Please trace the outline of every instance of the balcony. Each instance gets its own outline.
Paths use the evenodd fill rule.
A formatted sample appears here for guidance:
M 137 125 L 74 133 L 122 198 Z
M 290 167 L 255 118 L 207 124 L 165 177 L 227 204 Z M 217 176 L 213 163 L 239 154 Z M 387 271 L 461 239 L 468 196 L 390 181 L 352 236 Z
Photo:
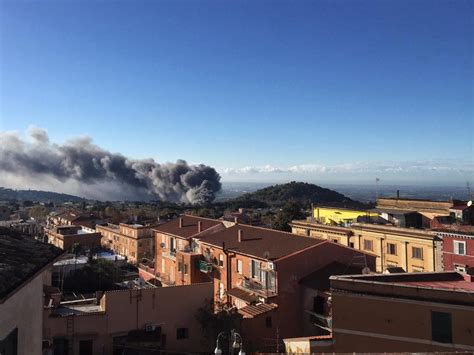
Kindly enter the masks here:
M 277 295 L 276 285 L 273 285 L 273 287 L 268 286 L 266 287 L 259 282 L 255 280 L 251 279 L 245 277 L 245 278 L 242 279 L 241 286 L 242 288 L 261 296 L 266 297 L 272 297 Z
M 207 262 L 208 261 L 200 260 L 199 261 L 199 270 L 204 273 L 211 273 L 213 268 L 212 264 Z
M 306 310 L 306 311 L 310 316 L 310 322 L 314 325 L 324 330 L 331 332 L 332 330 L 332 318 L 330 315 L 326 316 L 315 312 L 314 311 Z
M 176 261 L 176 250 L 172 250 L 168 251 L 162 251 L 162 256 L 166 258 L 170 259 L 174 261 Z

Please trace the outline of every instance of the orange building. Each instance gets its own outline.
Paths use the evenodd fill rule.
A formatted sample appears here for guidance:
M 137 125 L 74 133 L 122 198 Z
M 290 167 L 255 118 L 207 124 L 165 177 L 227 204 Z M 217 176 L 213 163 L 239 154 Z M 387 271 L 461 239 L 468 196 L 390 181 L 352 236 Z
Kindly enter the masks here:
M 152 260 L 154 257 L 154 236 L 152 228 L 155 226 L 145 226 L 138 224 L 129 224 L 121 223 L 117 225 L 109 223 L 108 224 L 96 226 L 96 231 L 101 234 L 101 245 L 106 248 L 113 250 L 117 254 L 127 257 L 128 261 L 133 264 L 138 264 L 143 259 L 147 259 Z
M 96 247 L 100 246 L 101 242 L 101 235 L 94 230 L 83 226 L 69 225 L 64 225 L 60 226 L 56 226 L 49 229 L 45 229 L 45 234 L 49 243 L 55 245 L 55 246 L 64 250 L 69 250 L 74 244 L 78 244 L 84 247 Z
M 279 351 L 283 338 L 306 335 L 327 334 L 324 326 L 316 325 L 312 313 L 314 306 L 320 307 L 318 302 L 324 304 L 326 300 L 314 289 L 302 283 L 305 277 L 335 262 L 342 264 L 347 268 L 358 266 L 375 270 L 375 256 L 328 241 L 300 236 L 284 232 L 245 225 L 236 224 L 207 234 L 195 237 L 205 261 L 201 265 L 201 270 L 214 279 L 214 301 L 235 306 L 244 317 L 244 329 L 247 346 L 252 350 L 271 351 Z M 324 276 L 327 282 L 328 274 Z
M 193 238 L 205 235 L 224 228 L 227 222 L 188 215 L 184 215 L 167 223 L 164 223 L 154 228 L 156 239 L 155 268 L 154 270 L 156 278 L 160 280 L 164 285 L 180 285 L 208 281 L 210 280 L 195 267 L 199 262 L 202 257 L 196 248 Z

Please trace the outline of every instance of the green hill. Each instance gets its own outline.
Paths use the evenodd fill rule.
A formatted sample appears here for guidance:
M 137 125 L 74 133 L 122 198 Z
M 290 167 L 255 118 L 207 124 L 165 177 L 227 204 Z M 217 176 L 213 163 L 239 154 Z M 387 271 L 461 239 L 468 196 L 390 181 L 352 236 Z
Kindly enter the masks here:
M 355 208 L 367 208 L 371 206 L 351 199 L 335 191 L 312 184 L 301 182 L 291 182 L 289 183 L 276 185 L 264 188 L 251 193 L 248 193 L 233 199 L 226 201 L 234 206 L 250 208 L 280 207 L 290 200 L 298 202 L 302 207 L 309 208 L 312 204 L 336 207 Z
M 45 203 L 49 202 L 60 203 L 69 202 L 73 202 L 77 203 L 82 201 L 83 199 L 80 197 L 72 195 L 60 193 L 46 191 L 32 190 L 16 190 L 8 188 L 0 187 L 0 200 L 6 200 L 29 201 L 43 202 Z

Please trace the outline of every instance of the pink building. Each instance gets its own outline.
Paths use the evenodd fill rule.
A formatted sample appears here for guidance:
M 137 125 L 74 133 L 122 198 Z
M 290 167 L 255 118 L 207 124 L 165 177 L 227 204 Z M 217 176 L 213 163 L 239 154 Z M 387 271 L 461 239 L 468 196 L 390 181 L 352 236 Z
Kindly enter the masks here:
M 43 326 L 44 342 L 49 345 L 52 354 L 79 354 L 83 355 L 123 353 L 126 349 L 140 348 L 144 349 L 163 350 L 175 352 L 187 352 L 192 351 L 201 352 L 210 350 L 202 342 L 202 329 L 195 316 L 198 309 L 206 304 L 212 297 L 212 283 L 204 283 L 184 286 L 109 291 L 85 301 L 79 302 L 65 302 L 59 305 L 54 296 L 46 298 L 47 302 L 52 299 L 51 303 L 45 305 Z

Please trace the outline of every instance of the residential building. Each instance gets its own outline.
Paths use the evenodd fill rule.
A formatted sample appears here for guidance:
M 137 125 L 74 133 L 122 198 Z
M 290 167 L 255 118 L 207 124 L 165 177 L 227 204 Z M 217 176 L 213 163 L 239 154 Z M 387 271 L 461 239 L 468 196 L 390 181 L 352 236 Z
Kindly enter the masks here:
M 99 247 L 101 243 L 101 235 L 94 230 L 83 226 L 69 225 L 63 225 L 45 229 L 45 233 L 48 243 L 52 244 L 61 249 L 65 250 L 69 250 L 74 244 L 78 244 L 83 247 Z
M 186 353 L 192 351 L 197 353 L 210 351 L 202 341 L 203 336 L 201 324 L 196 320 L 196 314 L 212 297 L 212 283 L 205 283 L 183 286 L 131 289 L 99 293 L 97 297 L 76 302 L 61 302 L 53 297 L 46 297 L 43 326 L 44 340 L 52 354 L 70 355 L 75 354 L 85 355 L 102 354 L 123 354 L 132 351 L 138 352 L 147 350 L 151 353 L 164 351 Z
M 378 198 L 376 208 L 372 211 L 380 213 L 378 214 L 389 223 L 399 227 L 416 228 L 429 228 L 431 221 L 437 217 L 445 217 L 450 215 L 450 209 L 454 204 L 458 204 L 458 201 L 437 201 L 417 199 L 401 198 L 399 196 L 399 192 L 397 191 L 397 198 Z
M 472 276 L 453 272 L 442 272 L 438 273 L 417 273 L 344 276 L 331 276 L 332 312 L 332 325 L 333 345 L 330 351 L 324 343 L 324 351 L 372 353 L 393 352 L 454 352 L 459 351 L 474 352 L 474 284 Z M 317 345 L 313 351 L 318 351 Z
M 106 248 L 112 250 L 117 254 L 126 257 L 129 262 L 136 265 L 144 259 L 153 260 L 154 256 L 155 241 L 153 229 L 154 225 L 129 224 L 121 223 L 118 225 L 108 223 L 103 225 L 96 225 L 95 230 L 101 234 L 101 245 Z
M 333 262 L 337 262 L 347 267 L 352 266 L 374 270 L 376 257 L 332 242 L 319 239 L 300 237 L 290 233 L 251 226 L 237 224 L 195 238 L 205 261 L 201 266 L 202 271 L 214 279 L 214 299 L 217 303 L 234 305 L 244 318 L 244 326 L 246 341 L 253 350 L 276 351 L 282 338 L 310 334 L 327 333 L 319 324 L 315 324 L 314 320 L 307 311 L 307 303 L 316 302 L 317 290 L 311 290 L 309 295 L 306 285 L 300 283 L 305 277 Z M 312 301 L 302 302 L 304 297 Z
M 165 285 L 178 285 L 196 283 L 209 281 L 209 278 L 204 275 L 195 266 L 202 257 L 196 248 L 192 238 L 225 228 L 232 223 L 218 220 L 198 217 L 190 215 L 183 215 L 178 218 L 166 223 L 160 225 L 154 228 L 156 240 L 155 269 L 154 267 L 155 277 Z
M 460 225 L 444 225 L 436 231 L 437 235 L 442 241 L 442 255 L 444 270 L 449 271 L 456 271 L 466 273 L 470 268 L 474 268 L 474 226 Z
M 450 216 L 453 222 L 462 223 L 470 225 L 474 225 L 474 206 L 471 201 L 467 203 L 458 204 L 454 206 L 452 206 L 449 210 Z
M 352 248 L 375 254 L 377 258 L 377 264 L 376 271 L 382 272 L 394 267 L 402 267 L 406 272 L 437 271 L 443 270 L 441 241 L 433 231 L 397 227 L 393 226 L 363 223 L 354 223 L 349 227 L 330 226 L 306 221 L 292 221 L 291 226 L 294 234 L 330 240 Z
M 238 211 L 234 211 L 226 210 L 223 217 L 220 218 L 224 220 L 231 222 L 247 224 L 251 224 L 251 218 L 245 208 L 239 208 Z
M 51 245 L 42 243 L 20 233 L 0 227 L 0 253 L 1 257 L 0 278 L 0 354 L 37 355 L 42 355 L 43 292 L 43 286 L 51 284 L 51 266 L 55 259 L 61 254 L 60 250 Z
M 10 220 L 10 216 L 12 211 L 11 210 L 8 206 L 0 205 L 0 221 L 5 221 Z
M 353 222 L 357 222 L 359 219 L 363 219 L 369 221 L 372 219 L 378 219 L 378 213 L 368 211 L 354 210 L 341 208 L 325 207 L 315 206 L 312 212 L 312 216 L 315 222 L 323 224 L 331 225 L 350 226 Z
M 57 226 L 70 225 L 77 225 L 89 228 L 95 228 L 96 224 L 101 222 L 100 218 L 92 213 L 88 213 L 71 210 L 57 213 L 51 213 L 47 218 L 47 226 L 50 228 Z

